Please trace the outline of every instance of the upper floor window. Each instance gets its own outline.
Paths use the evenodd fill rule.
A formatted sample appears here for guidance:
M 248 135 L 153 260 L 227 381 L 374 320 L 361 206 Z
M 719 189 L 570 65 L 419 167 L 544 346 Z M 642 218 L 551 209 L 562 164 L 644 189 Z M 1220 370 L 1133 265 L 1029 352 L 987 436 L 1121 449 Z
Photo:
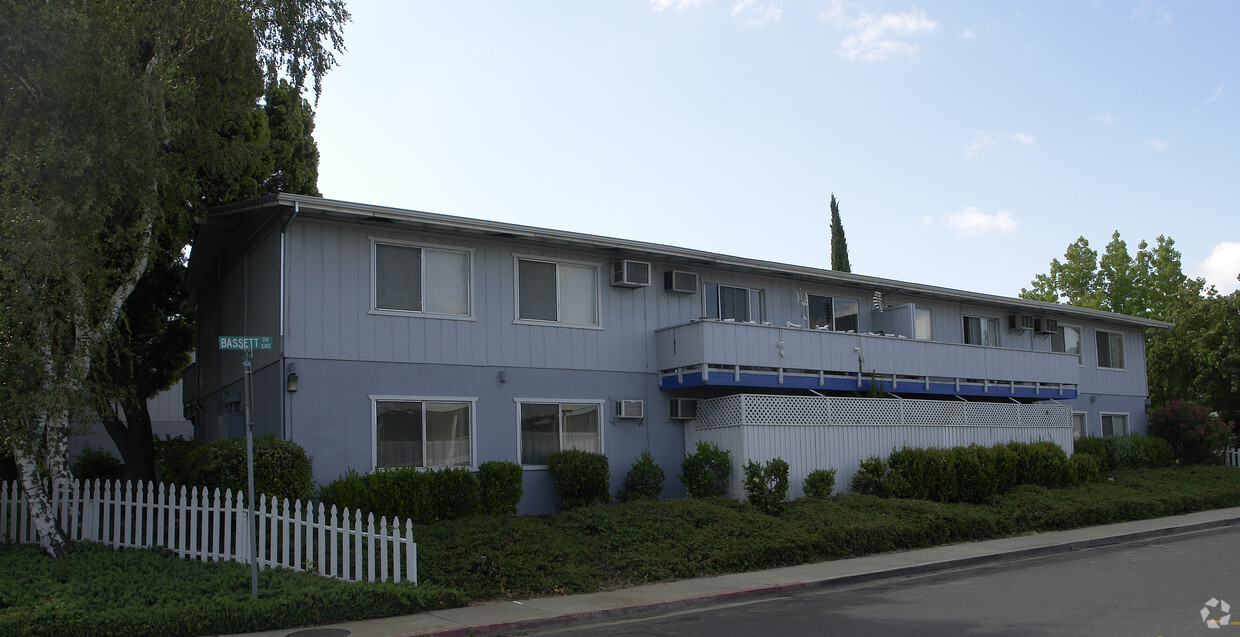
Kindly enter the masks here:
M 1080 360 L 1081 354 L 1081 332 L 1079 328 L 1070 326 L 1059 326 L 1056 333 L 1051 335 L 1050 339 L 1052 352 L 1075 354 Z
M 372 306 L 374 310 L 465 316 L 470 315 L 470 253 L 466 251 L 400 244 L 373 242 Z
M 918 340 L 932 340 L 932 314 L 929 308 L 916 307 L 914 319 L 914 338 Z
M 524 321 L 540 321 L 582 325 L 599 325 L 598 267 L 594 265 L 540 260 L 528 258 L 517 258 L 517 319 Z
M 557 451 L 571 449 L 602 453 L 601 414 L 602 402 L 590 402 L 586 403 L 519 401 L 520 421 L 520 462 L 524 465 L 546 465 L 548 456 Z
M 999 347 L 999 321 L 995 318 L 974 317 L 966 316 L 963 318 L 964 332 L 964 343 L 969 344 Z
M 374 433 L 373 464 L 376 469 L 403 467 L 467 467 L 472 465 L 473 404 L 471 400 L 450 399 L 434 400 L 374 397 L 373 402 Z
M 1096 330 L 1098 367 L 1105 368 L 1124 369 L 1124 341 L 1121 333 Z
M 809 327 L 813 328 L 825 328 L 838 331 L 858 331 L 858 302 L 854 299 L 842 299 L 819 295 L 808 294 Z
M 740 322 L 760 322 L 765 320 L 764 309 L 764 294 L 762 290 L 730 286 L 712 283 L 707 283 L 703 286 L 704 292 L 704 317 L 725 320 L 732 320 Z

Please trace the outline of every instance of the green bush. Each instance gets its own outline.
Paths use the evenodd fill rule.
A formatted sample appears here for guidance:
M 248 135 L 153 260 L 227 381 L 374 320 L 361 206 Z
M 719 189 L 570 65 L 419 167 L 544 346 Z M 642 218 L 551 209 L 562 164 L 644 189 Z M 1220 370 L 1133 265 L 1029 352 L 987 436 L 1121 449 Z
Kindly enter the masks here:
M 1057 445 L 1048 441 L 1040 441 L 1031 443 L 1010 442 L 1006 446 L 1016 453 L 1016 464 L 1015 483 L 1054 487 L 1067 485 L 1070 478 L 1068 467 L 1067 454 Z
M 1111 463 L 1106 441 L 1108 439 L 1097 437 L 1086 437 L 1074 440 L 1074 455 L 1086 454 L 1094 457 L 1100 464 L 1101 470 L 1106 471 L 1113 469 L 1114 467 Z
M 96 480 L 109 481 L 118 481 L 124 479 L 125 465 L 108 451 L 90 446 L 87 446 L 72 463 L 71 470 L 75 479 L 82 481 L 92 481 Z
M 564 511 L 592 505 L 596 503 L 605 504 L 610 500 L 610 471 L 607 458 L 603 454 L 570 449 L 554 452 L 549 455 L 547 461 L 548 470 L 552 477 L 553 483 L 560 497 L 560 506 Z
M 731 468 L 729 451 L 720 450 L 714 442 L 699 441 L 693 454 L 687 456 L 681 463 L 682 473 L 679 477 L 691 497 L 727 496 Z
M 1222 452 L 1236 444 L 1234 430 L 1235 422 L 1224 422 L 1212 414 L 1210 408 L 1190 401 L 1173 400 L 1149 413 L 1149 430 L 1151 435 L 1167 440 L 1170 444 L 1175 460 L 1183 464 L 1222 464 Z
M 425 472 L 430 476 L 428 493 L 430 502 L 431 512 L 430 521 L 457 519 L 477 514 L 480 509 L 480 482 L 473 472 L 466 468 L 444 468 Z
M 855 494 L 870 495 L 886 498 L 892 497 L 906 490 L 901 476 L 892 471 L 885 460 L 876 456 L 864 459 L 860 462 L 858 470 L 854 473 L 849 487 Z
M 1101 470 L 1101 464 L 1095 455 L 1084 453 L 1077 453 L 1069 457 L 1069 468 L 1072 478 L 1072 484 L 1078 485 L 1098 480 Z
M 744 484 L 749 502 L 769 514 L 777 513 L 781 505 L 786 498 L 789 485 L 789 464 L 779 457 L 767 461 L 763 466 L 752 460 L 747 462 L 743 470 L 745 477 Z
M 481 512 L 488 515 L 515 515 L 517 506 L 523 494 L 523 471 L 519 464 L 507 461 L 490 461 L 479 464 L 480 506 Z
M 632 465 L 625 478 L 622 494 L 622 500 L 629 501 L 648 499 L 657 500 L 661 495 L 664 484 L 664 469 L 655 462 L 653 457 L 648 450 L 643 450 L 637 461 Z
M 836 478 L 836 469 L 817 469 L 810 472 L 803 481 L 802 490 L 805 496 L 811 498 L 827 498 L 831 496 L 834 490 Z
M 1133 436 L 1134 443 L 1143 448 L 1146 461 L 1145 467 L 1152 468 L 1169 467 L 1175 464 L 1174 452 L 1170 443 L 1164 439 L 1156 437 L 1140 436 Z
M 194 443 L 177 443 L 167 450 L 159 465 L 164 480 L 182 486 L 227 489 L 244 494 L 248 487 L 245 439 L 219 440 L 205 445 Z M 268 436 L 254 440 L 254 476 L 256 497 L 266 494 L 284 499 L 308 500 L 313 493 L 312 465 L 303 448 L 292 442 Z

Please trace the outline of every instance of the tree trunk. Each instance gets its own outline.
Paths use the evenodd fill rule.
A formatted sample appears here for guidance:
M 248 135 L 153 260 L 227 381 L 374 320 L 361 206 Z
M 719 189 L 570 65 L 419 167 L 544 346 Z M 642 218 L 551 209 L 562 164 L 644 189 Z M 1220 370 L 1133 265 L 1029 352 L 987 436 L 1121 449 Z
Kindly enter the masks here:
M 14 445 L 14 457 L 19 471 L 22 490 L 30 511 L 30 518 L 34 524 L 40 546 L 49 556 L 57 558 L 66 554 L 69 542 L 67 537 L 60 527 L 53 505 L 48 481 L 41 478 L 39 474 L 38 460 L 30 455 L 19 445 Z
M 155 466 L 152 423 L 146 400 L 127 398 L 121 402 L 127 420 L 124 455 L 125 461 L 125 478 L 131 482 L 142 481 L 149 483 L 155 480 Z M 114 438 L 119 448 L 122 443 Z

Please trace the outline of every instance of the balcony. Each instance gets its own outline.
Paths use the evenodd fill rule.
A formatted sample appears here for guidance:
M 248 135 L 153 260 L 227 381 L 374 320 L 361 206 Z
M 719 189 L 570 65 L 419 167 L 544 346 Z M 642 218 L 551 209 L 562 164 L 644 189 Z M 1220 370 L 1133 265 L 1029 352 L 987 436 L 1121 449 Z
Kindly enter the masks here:
M 662 390 L 670 390 L 703 386 L 857 391 L 880 390 L 902 394 L 926 394 L 1036 399 L 1075 398 L 1081 371 L 1076 355 L 916 340 L 900 337 L 708 320 L 702 320 L 656 330 L 656 353 Z

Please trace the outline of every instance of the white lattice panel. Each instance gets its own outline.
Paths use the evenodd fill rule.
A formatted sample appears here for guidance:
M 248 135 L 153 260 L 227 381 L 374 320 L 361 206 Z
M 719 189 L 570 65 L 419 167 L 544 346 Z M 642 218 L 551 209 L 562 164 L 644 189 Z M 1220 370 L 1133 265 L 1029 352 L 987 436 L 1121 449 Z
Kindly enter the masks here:
M 1023 425 L 1031 427 L 1071 427 L 1071 407 L 1067 405 L 1053 404 L 1039 404 L 1035 405 L 1020 405 L 1020 420 Z
M 693 429 L 707 429 L 721 427 L 738 426 L 743 423 L 742 416 L 743 394 L 697 401 Z
M 969 403 L 957 401 L 907 400 L 903 404 L 904 422 L 908 424 L 961 426 L 966 424 L 966 413 Z
M 796 424 L 815 425 L 829 423 L 829 399 L 818 397 L 776 396 L 772 395 L 744 395 L 744 424 L 753 424 L 792 425 Z
M 1015 404 L 971 403 L 967 412 L 967 426 L 1013 426 L 1019 424 L 1019 406 Z
M 838 399 L 823 399 L 831 402 L 831 423 L 840 424 L 895 425 L 902 422 L 901 399 L 851 398 L 840 398 Z

